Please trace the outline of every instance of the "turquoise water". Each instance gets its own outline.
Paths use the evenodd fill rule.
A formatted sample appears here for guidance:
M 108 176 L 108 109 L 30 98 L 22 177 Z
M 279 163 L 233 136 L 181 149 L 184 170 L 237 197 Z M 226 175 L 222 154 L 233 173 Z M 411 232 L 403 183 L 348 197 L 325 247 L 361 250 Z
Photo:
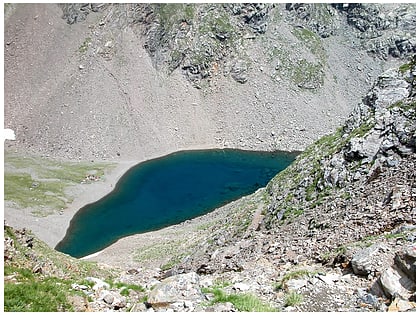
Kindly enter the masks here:
M 64 239 L 56 246 L 57 250 L 78 258 L 97 252 L 110 245 L 122 237 L 158 229 L 184 221 L 207 213 L 229 202 L 251 193 L 266 185 L 271 178 L 290 164 L 296 158 L 297 153 L 273 152 L 259 152 L 226 149 L 222 150 L 210 150 L 182 151 L 138 164 L 129 170 L 119 181 L 112 192 L 97 202 L 87 205 L 78 211 L 71 221 Z

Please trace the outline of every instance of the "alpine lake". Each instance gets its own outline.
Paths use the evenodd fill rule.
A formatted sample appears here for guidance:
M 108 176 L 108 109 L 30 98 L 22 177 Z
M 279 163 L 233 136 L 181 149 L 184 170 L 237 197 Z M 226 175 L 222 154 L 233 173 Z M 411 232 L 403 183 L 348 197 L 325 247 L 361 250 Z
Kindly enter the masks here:
M 228 149 L 181 151 L 137 164 L 125 173 L 118 182 L 112 192 L 96 202 L 86 205 L 77 212 L 71 221 L 65 236 L 56 246 L 57 250 L 77 258 L 83 257 L 98 252 L 125 236 L 157 230 L 172 225 L 206 214 L 232 201 L 249 194 L 266 185 L 277 174 L 293 162 L 298 153 L 294 152 L 263 152 Z

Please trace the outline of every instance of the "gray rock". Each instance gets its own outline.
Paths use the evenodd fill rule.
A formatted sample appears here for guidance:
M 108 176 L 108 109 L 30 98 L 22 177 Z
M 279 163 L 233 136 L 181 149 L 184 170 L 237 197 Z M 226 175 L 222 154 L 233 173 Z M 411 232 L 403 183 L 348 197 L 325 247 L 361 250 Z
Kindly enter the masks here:
M 296 291 L 303 287 L 307 285 L 308 280 L 304 279 L 290 279 L 284 283 L 284 288 L 289 291 Z
M 364 303 L 369 304 L 376 308 L 380 307 L 379 306 L 379 299 L 375 296 L 370 293 L 368 293 L 364 290 L 359 288 L 357 290 L 357 294 L 360 300 Z
M 130 311 L 133 312 L 146 312 L 147 310 L 147 308 L 145 304 L 143 303 L 137 303 L 135 304 L 134 304 Z
M 236 283 L 233 285 L 233 289 L 240 291 L 248 291 L 250 287 L 249 286 L 248 284 L 240 282 L 241 283 Z
M 247 76 L 246 72 L 247 70 L 247 65 L 245 61 L 241 60 L 236 60 L 231 70 L 231 75 L 234 80 L 240 83 L 246 83 L 248 79 Z
M 357 160 L 362 159 L 366 159 L 367 162 L 374 160 L 381 147 L 380 132 L 374 131 L 364 138 L 356 137 L 352 138 L 349 142 L 345 149 L 344 153 L 344 157 L 349 161 Z
M 303 3 L 287 3 L 286 6 L 286 10 L 288 10 L 296 21 L 295 24 L 299 26 L 303 23 L 306 24 L 306 27 L 320 36 L 325 38 L 335 34 L 339 26 L 339 17 L 336 10 L 332 6 L 326 5 L 313 4 Z
M 380 246 L 379 244 L 375 244 L 367 248 L 362 249 L 355 253 L 351 261 L 351 264 L 354 274 L 366 276 L 373 272 L 373 266 L 375 261 L 375 257 L 379 250 Z
M 118 310 L 123 308 L 126 307 L 127 303 L 125 297 L 118 295 L 116 298 L 115 296 L 112 305 L 113 309 Z
M 396 297 L 392 302 L 388 309 L 388 312 L 403 312 L 410 311 L 416 308 L 416 304 L 414 302 L 410 302 L 406 300 L 399 297 Z
M 396 266 L 404 272 L 411 280 L 415 282 L 416 280 L 416 252 L 414 248 L 412 247 L 408 247 L 403 251 L 401 251 L 396 253 L 394 261 Z
M 86 290 L 89 288 L 85 285 L 81 285 L 74 283 L 70 286 L 72 286 L 72 289 L 77 290 Z
M 157 304 L 166 303 L 170 303 L 182 301 L 195 300 L 203 301 L 204 297 L 200 290 L 199 281 L 199 276 L 194 272 L 185 274 L 181 274 L 166 278 L 152 290 L 149 294 L 148 299 L 148 303 L 152 305 Z
M 269 16 L 268 13 L 273 6 L 269 4 L 260 3 L 262 4 L 231 4 L 230 9 L 234 15 L 240 15 L 245 23 L 256 33 L 262 34 L 266 32 L 268 25 L 268 20 Z
M 114 301 L 114 296 L 111 294 L 108 293 L 104 295 L 102 299 L 103 299 L 104 302 L 111 305 Z
M 363 44 L 368 52 L 375 54 L 386 60 L 390 55 L 396 58 L 403 58 L 415 50 L 415 33 L 411 25 L 416 16 L 408 10 L 410 5 L 404 4 L 399 5 L 391 4 L 386 5 L 370 4 L 351 4 L 346 8 L 347 16 L 347 22 L 358 32 Z
M 390 267 L 381 274 L 380 278 L 380 283 L 384 292 L 387 297 L 393 297 L 398 294 L 400 296 L 408 300 L 411 295 L 415 289 L 415 283 L 405 274 L 399 269 L 394 267 Z
M 375 108 L 375 109 L 382 108 L 386 108 L 408 97 L 410 93 L 410 84 L 404 79 L 399 76 L 397 69 L 390 69 L 379 76 L 376 83 L 371 91 L 367 95 L 364 100 L 365 104 Z
M 336 282 L 339 281 L 340 276 L 337 274 L 327 274 L 325 275 L 318 275 L 317 277 L 321 280 L 328 285 L 333 285 L 335 281 Z
M 234 305 L 230 302 L 227 302 L 223 303 L 219 303 L 206 309 L 207 312 L 234 312 L 235 310 Z

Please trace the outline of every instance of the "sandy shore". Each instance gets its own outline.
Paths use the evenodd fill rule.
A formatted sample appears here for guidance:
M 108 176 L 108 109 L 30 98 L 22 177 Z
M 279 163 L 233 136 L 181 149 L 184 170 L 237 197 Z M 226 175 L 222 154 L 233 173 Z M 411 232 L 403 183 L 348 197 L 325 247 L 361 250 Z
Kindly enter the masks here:
M 4 219 L 7 223 L 16 228 L 26 228 L 32 231 L 38 237 L 52 247 L 55 247 L 60 240 L 64 237 L 71 220 L 78 210 L 85 205 L 96 201 L 112 191 L 115 184 L 126 171 L 138 162 L 126 161 L 115 164 L 117 166 L 110 171 L 105 173 L 104 181 L 100 181 L 89 184 L 78 184 L 70 188 L 77 193 L 77 196 L 67 209 L 60 214 L 54 214 L 43 217 L 34 216 L 29 208 L 23 209 L 17 209 L 5 203 Z

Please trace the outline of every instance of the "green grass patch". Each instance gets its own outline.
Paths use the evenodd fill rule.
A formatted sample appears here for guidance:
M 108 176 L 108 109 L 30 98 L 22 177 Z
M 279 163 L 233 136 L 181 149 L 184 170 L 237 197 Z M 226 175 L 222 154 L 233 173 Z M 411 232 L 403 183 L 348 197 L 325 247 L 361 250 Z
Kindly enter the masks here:
M 30 231 L 26 231 L 23 237 L 18 235 L 11 227 L 5 226 L 4 237 L 13 239 L 13 258 L 4 261 L 4 305 L 5 311 L 21 312 L 25 311 L 36 312 L 54 312 L 73 311 L 72 305 L 67 298 L 73 295 L 85 296 L 84 293 L 78 290 L 73 290 L 71 286 L 74 283 L 86 285 L 91 288 L 94 284 L 86 280 L 87 275 L 102 278 L 108 278 L 115 277 L 119 272 L 113 269 L 99 267 L 97 263 L 78 260 L 56 251 L 52 249 L 46 244 L 35 237 Z M 25 240 L 32 237 L 32 247 L 26 247 Z M 35 273 L 31 270 L 40 265 L 42 269 L 42 273 Z M 136 288 L 127 284 L 128 288 Z
M 325 71 L 324 70 L 326 62 L 326 53 L 319 36 L 306 28 L 295 27 L 292 32 L 295 36 L 297 38 L 304 43 L 304 44 L 316 58 L 318 62 L 310 62 L 305 59 L 299 59 L 294 65 L 291 77 L 295 84 L 301 87 L 305 87 L 318 88 L 324 84 Z
M 167 3 L 165 4 L 156 4 L 156 12 L 160 23 L 166 32 L 169 32 L 175 28 L 173 27 L 179 26 L 183 22 L 190 24 L 192 23 L 195 16 L 195 9 L 194 5 L 190 4 L 172 3 Z
M 84 181 L 87 175 L 91 175 L 99 180 L 103 179 L 105 171 L 113 167 L 116 164 L 108 163 L 76 162 L 65 162 L 33 157 L 25 157 L 9 154 L 5 154 L 4 193 L 4 199 L 14 203 L 23 208 L 32 208 L 34 213 L 41 215 L 47 215 L 55 211 L 65 209 L 70 202 L 75 198 L 66 192 L 66 188 L 78 184 Z M 89 179 L 86 183 L 90 183 Z
M 165 271 L 168 270 L 169 270 L 181 262 L 183 258 L 184 258 L 189 254 L 185 253 L 182 253 L 171 257 L 167 263 L 162 264 L 160 268 Z
M 290 206 L 287 206 L 285 211 L 283 214 L 281 221 L 283 223 L 289 220 L 297 217 L 304 213 L 304 211 L 303 209 L 293 205 L 288 205 Z
M 292 33 L 308 47 L 313 54 L 323 60 L 326 58 L 326 53 L 323 47 L 320 37 L 316 34 L 309 30 L 305 28 L 299 27 L 295 27 L 292 31 Z
M 72 201 L 72 199 L 67 199 L 63 191 L 65 184 L 59 181 L 34 181 L 30 174 L 22 173 L 7 173 L 4 175 L 5 185 L 4 190 L 5 196 L 5 200 L 16 202 L 21 207 L 25 208 L 34 206 L 35 205 L 44 205 L 54 209 L 62 209 L 66 207 L 66 203 Z
M 262 301 L 257 297 L 251 294 L 246 293 L 236 294 L 228 294 L 224 292 L 221 288 L 217 287 L 210 288 L 202 288 L 203 293 L 209 293 L 213 294 L 214 298 L 210 301 L 210 305 L 213 305 L 217 303 L 224 303 L 229 302 L 233 304 L 236 309 L 241 312 L 273 312 L 278 311 L 267 303 Z
M 207 222 L 209 223 L 204 223 L 198 226 L 197 225 L 197 230 L 199 231 L 206 230 L 213 226 L 215 224 L 212 222 Z
M 184 256 L 188 255 L 188 251 L 184 249 L 183 251 L 181 248 L 183 243 L 182 240 L 175 240 L 171 241 L 168 241 L 164 243 L 156 244 L 137 249 L 134 258 L 138 262 L 145 262 L 155 260 L 161 260 L 167 257 L 168 261 L 160 266 L 164 270 L 168 270 L 181 261 Z
M 73 311 L 72 305 L 68 302 L 67 297 L 68 293 L 71 288 L 69 282 L 55 277 L 45 277 L 41 279 L 35 277 L 29 269 L 5 266 L 5 275 L 16 274 L 17 283 L 5 281 L 4 286 L 4 310 L 8 312 L 54 312 Z
M 405 111 L 414 110 L 415 112 L 416 108 L 416 102 L 415 100 L 411 102 L 407 102 L 399 101 L 395 103 L 388 107 L 391 109 L 392 108 L 400 108 Z
M 399 72 L 401 72 L 403 74 L 409 71 L 412 72 L 414 70 L 415 70 L 416 65 L 416 61 L 415 54 L 408 63 L 402 64 L 399 68 Z
M 294 291 L 292 291 L 285 296 L 285 301 L 284 303 L 285 307 L 291 306 L 295 306 L 301 303 L 302 303 L 303 299 L 302 295 Z
M 320 255 L 320 259 L 323 261 L 327 261 L 331 259 L 333 257 L 335 257 L 341 254 L 344 254 L 348 251 L 347 246 L 343 245 L 341 245 L 335 249 L 334 250 L 325 252 Z
M 106 281 L 111 287 L 121 289 L 120 292 L 120 294 L 124 296 L 128 296 L 129 295 L 129 291 L 132 290 L 138 292 L 145 292 L 145 288 L 140 285 L 135 284 L 131 284 L 120 282 L 115 282 L 111 279 L 106 280 Z

